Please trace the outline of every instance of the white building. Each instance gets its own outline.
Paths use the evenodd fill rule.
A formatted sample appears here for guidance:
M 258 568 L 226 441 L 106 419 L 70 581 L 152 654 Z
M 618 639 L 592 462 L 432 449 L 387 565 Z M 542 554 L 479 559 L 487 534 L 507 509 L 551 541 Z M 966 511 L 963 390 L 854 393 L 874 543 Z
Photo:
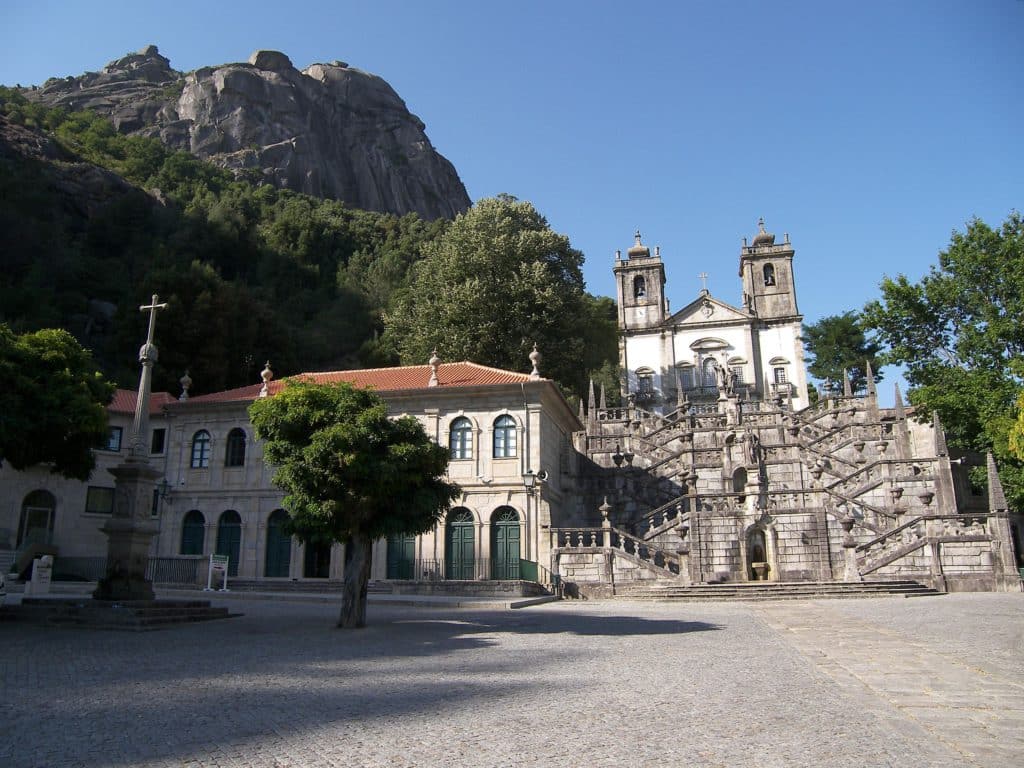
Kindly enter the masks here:
M 450 448 L 449 478 L 462 488 L 462 496 L 431 533 L 376 544 L 372 578 L 535 579 L 550 561 L 548 527 L 577 500 L 567 483 L 579 458 L 572 448 L 572 434 L 583 428 L 554 383 L 537 375 L 511 372 L 464 362 L 299 375 L 321 383 L 343 381 L 377 390 L 394 416 L 411 415 L 418 419 L 435 441 Z M 155 557 L 206 557 L 212 553 L 229 555 L 231 577 L 276 579 L 341 578 L 345 554 L 342 545 L 303 543 L 283 533 L 282 492 L 274 486 L 246 411 L 265 387 L 257 385 L 178 400 L 165 393 L 154 393 L 151 417 L 151 463 L 164 474 L 155 493 L 153 513 L 160 525 L 150 553 Z M 12 560 L 15 551 L 33 543 L 49 544 L 55 552 L 58 569 L 70 563 L 91 572 L 81 560 L 103 558 L 107 543 L 99 528 L 112 512 L 114 482 L 107 470 L 124 458 L 136 393 L 119 389 L 111 408 L 112 442 L 98 453 L 98 466 L 88 483 L 60 479 L 41 468 L 26 472 L 0 471 L 0 545 Z M 266 396 L 273 396 L 283 383 L 267 379 Z
M 702 400 L 709 407 L 734 387 L 748 400 L 784 399 L 794 411 L 808 406 L 806 375 L 800 338 L 802 318 L 798 310 L 793 263 L 794 252 L 787 235 L 782 245 L 775 245 L 775 236 L 766 232 L 761 220 L 758 233 L 749 247 L 745 239 L 738 259 L 744 306 L 734 306 L 712 296 L 705 287 L 691 303 L 672 314 L 665 293 L 665 268 L 658 248 L 652 256 L 649 248 L 642 244 L 639 231 L 624 260 L 617 251 L 614 268 L 619 310 L 621 384 L 623 396 L 632 396 L 637 404 L 661 414 L 674 410 L 684 397 L 700 409 Z

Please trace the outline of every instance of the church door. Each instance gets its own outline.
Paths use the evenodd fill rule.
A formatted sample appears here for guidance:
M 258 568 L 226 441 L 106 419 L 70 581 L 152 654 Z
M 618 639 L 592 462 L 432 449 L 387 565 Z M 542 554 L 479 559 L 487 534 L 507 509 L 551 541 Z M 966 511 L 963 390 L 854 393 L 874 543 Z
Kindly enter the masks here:
M 492 578 L 500 580 L 518 580 L 520 576 L 520 532 L 519 517 L 514 509 L 508 507 L 498 508 L 492 519 L 491 535 Z
M 408 580 L 414 578 L 414 566 L 416 537 L 408 535 L 397 535 L 388 537 L 387 542 L 387 566 L 386 575 L 387 579 L 403 579 Z
M 446 579 L 459 580 L 472 580 L 474 576 L 474 566 L 475 550 L 474 546 L 475 528 L 472 513 L 466 509 L 455 509 L 450 513 L 446 527 Z
M 291 537 L 285 534 L 283 528 L 288 516 L 284 510 L 278 509 L 273 512 L 268 519 L 265 564 L 265 577 L 289 577 L 291 549 Z
M 240 555 L 241 525 L 241 520 L 239 515 L 236 511 L 228 510 L 221 515 L 218 524 L 216 555 L 227 555 L 229 559 L 228 576 L 235 577 L 238 573 L 238 563 Z

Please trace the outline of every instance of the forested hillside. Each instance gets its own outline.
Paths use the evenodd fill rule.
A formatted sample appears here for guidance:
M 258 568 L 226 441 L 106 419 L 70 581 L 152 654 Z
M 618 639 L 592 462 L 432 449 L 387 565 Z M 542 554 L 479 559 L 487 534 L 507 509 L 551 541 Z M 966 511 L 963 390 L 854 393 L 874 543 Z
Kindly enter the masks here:
M 121 136 L 106 120 L 88 112 L 70 112 L 31 104 L 11 89 L 0 89 L 0 319 L 17 331 L 48 327 L 66 327 L 93 351 L 106 372 L 120 384 L 131 386 L 137 374 L 134 352 L 145 331 L 137 306 L 154 292 L 171 303 L 159 324 L 160 361 L 154 386 L 177 391 L 177 379 L 189 368 L 196 393 L 255 382 L 266 358 L 278 373 L 379 363 L 373 343 L 388 296 L 405 283 L 409 265 L 418 258 L 421 245 L 445 229 L 447 221 L 424 222 L 413 213 L 402 217 L 348 209 L 343 204 L 243 181 L 184 152 L 169 152 L 157 140 Z

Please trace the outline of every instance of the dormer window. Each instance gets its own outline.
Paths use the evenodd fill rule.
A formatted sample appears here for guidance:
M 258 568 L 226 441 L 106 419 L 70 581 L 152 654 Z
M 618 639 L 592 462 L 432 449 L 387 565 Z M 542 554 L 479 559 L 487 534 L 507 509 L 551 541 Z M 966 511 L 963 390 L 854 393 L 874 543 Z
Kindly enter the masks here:
M 634 298 L 638 299 L 645 298 L 646 294 L 646 282 L 643 275 L 637 275 L 634 279 Z
M 776 279 L 775 268 L 771 263 L 764 266 L 763 270 L 764 286 L 776 286 Z

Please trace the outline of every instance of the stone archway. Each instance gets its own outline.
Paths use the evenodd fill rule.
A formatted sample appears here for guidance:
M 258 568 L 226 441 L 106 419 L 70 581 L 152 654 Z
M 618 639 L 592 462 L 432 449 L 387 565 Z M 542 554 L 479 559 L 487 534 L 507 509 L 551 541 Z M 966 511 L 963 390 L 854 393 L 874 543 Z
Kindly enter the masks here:
M 767 532 L 764 527 L 756 526 L 748 530 L 746 537 L 746 577 L 752 581 L 766 581 L 775 579 L 774 569 L 771 564 L 770 549 Z

